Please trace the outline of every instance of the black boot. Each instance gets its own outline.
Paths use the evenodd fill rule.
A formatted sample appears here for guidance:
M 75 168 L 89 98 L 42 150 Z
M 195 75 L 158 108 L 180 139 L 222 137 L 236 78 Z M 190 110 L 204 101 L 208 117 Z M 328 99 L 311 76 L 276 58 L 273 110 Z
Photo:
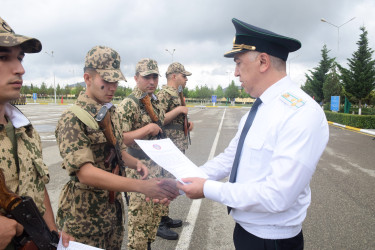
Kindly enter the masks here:
M 178 220 L 178 219 L 175 220 L 167 216 L 162 216 L 166 218 L 167 226 L 170 228 L 177 228 L 182 226 L 182 220 Z
M 159 225 L 157 232 L 157 236 L 158 236 L 164 239 L 171 240 L 177 240 L 178 238 L 178 234 L 170 229 L 167 224 L 167 218 L 169 217 L 163 216 Z

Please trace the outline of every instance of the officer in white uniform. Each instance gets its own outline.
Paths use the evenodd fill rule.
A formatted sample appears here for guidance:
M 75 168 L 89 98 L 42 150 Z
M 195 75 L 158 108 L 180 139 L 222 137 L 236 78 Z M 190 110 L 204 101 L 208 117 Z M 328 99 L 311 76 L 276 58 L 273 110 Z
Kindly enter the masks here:
M 187 178 L 182 181 L 192 183 L 188 185 L 177 184 L 179 188 L 184 191 L 189 198 L 195 199 L 205 197 L 228 206 L 231 215 L 236 222 L 233 236 L 236 249 L 303 249 L 302 225 L 311 201 L 311 191 L 309 185 L 317 164 L 327 144 L 329 136 L 328 124 L 324 113 L 320 106 L 286 75 L 286 61 L 289 53 L 297 50 L 302 46 L 298 40 L 279 35 L 235 19 L 231 20 L 236 28 L 236 34 L 232 49 L 223 56 L 234 58 L 236 65 L 235 72 L 247 93 L 257 98 L 256 105 L 260 104 L 256 110 L 244 115 L 239 124 L 237 133 L 223 153 L 201 166 L 202 170 L 209 176 L 208 180 L 197 178 Z M 243 129 L 249 115 L 253 121 L 249 128 Z M 231 174 L 230 181 L 225 183 L 217 181 Z M 244 129 L 243 140 L 239 139 Z M 235 160 L 236 152 L 240 156 Z

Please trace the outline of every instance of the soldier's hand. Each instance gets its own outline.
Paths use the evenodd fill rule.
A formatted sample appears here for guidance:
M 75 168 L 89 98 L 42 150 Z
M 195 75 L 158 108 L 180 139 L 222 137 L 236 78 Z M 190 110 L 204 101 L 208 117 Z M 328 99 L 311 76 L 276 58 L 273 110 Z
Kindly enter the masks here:
M 194 127 L 194 123 L 189 121 L 188 123 L 188 127 L 189 131 L 192 131 Z
M 150 124 L 146 125 L 149 131 L 149 133 L 148 134 L 152 136 L 155 136 L 159 134 L 159 132 L 162 132 L 162 129 L 155 123 L 148 123 Z
M 23 231 L 23 226 L 18 223 L 15 220 L 9 219 L 4 216 L 0 216 L 0 226 L 1 224 L 0 231 L 0 249 L 5 249 L 12 239 L 13 237 L 17 235 L 17 236 L 21 235 Z
M 180 106 L 176 108 L 180 109 L 179 110 L 179 112 L 185 115 L 189 114 L 188 113 L 188 107 L 184 106 Z
M 146 179 L 148 175 L 148 170 L 147 166 L 143 164 L 140 160 L 138 160 L 136 166 L 137 173 L 142 176 L 142 180 Z
M 149 202 L 151 200 L 155 203 L 158 203 L 163 204 L 167 206 L 169 206 L 169 205 L 171 201 L 166 198 L 161 200 L 157 199 L 150 199 L 149 197 L 146 197 L 146 201 Z
M 145 185 L 142 186 L 142 193 L 146 195 L 146 197 L 159 200 L 159 202 L 164 200 L 165 198 L 171 201 L 176 198 L 179 194 L 176 184 L 176 181 L 171 179 L 164 179 L 152 178 L 154 179 L 147 180 Z
M 158 185 L 167 193 L 173 196 L 173 200 L 174 199 L 179 195 L 180 195 L 179 190 L 177 187 L 177 181 L 173 179 L 169 178 L 163 178 L 159 181 Z
M 62 231 L 61 231 L 58 233 L 60 238 L 62 238 L 62 242 L 64 247 L 68 247 L 69 246 L 69 242 L 72 241 L 76 240 L 75 239 L 74 237 Z

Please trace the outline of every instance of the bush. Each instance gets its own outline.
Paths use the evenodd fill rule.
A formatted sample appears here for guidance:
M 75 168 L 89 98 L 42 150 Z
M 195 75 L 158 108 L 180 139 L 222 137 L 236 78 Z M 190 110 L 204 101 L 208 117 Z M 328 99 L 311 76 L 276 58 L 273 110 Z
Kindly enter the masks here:
M 358 128 L 367 129 L 375 129 L 375 115 L 356 115 L 341 113 L 334 112 L 328 111 L 324 111 L 326 115 L 328 121 L 335 122 L 344 125 L 346 125 Z
M 364 115 L 375 115 L 375 108 L 373 107 L 362 107 L 361 114 Z M 359 109 L 357 105 L 355 106 L 351 106 L 349 113 L 352 114 L 354 112 L 356 114 L 358 114 Z M 328 102 L 324 104 L 324 110 L 327 111 L 331 111 L 331 109 L 330 102 Z M 344 105 L 340 105 L 339 110 L 340 113 L 344 113 Z

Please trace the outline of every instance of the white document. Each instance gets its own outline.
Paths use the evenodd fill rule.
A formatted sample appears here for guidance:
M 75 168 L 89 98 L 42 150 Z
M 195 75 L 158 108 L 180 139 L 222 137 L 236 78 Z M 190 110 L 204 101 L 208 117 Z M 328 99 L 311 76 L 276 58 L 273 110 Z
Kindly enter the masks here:
M 62 243 L 62 240 L 61 237 L 58 245 L 57 250 L 105 250 L 103 249 L 94 247 L 84 244 L 73 241 L 71 241 L 69 242 L 69 246 L 66 248 L 64 247 Z
M 167 139 L 155 140 L 134 140 L 148 156 L 156 163 L 168 171 L 176 177 L 182 184 L 181 178 L 192 177 L 199 177 L 207 179 L 208 177 L 205 173 L 184 155 L 168 137 Z

